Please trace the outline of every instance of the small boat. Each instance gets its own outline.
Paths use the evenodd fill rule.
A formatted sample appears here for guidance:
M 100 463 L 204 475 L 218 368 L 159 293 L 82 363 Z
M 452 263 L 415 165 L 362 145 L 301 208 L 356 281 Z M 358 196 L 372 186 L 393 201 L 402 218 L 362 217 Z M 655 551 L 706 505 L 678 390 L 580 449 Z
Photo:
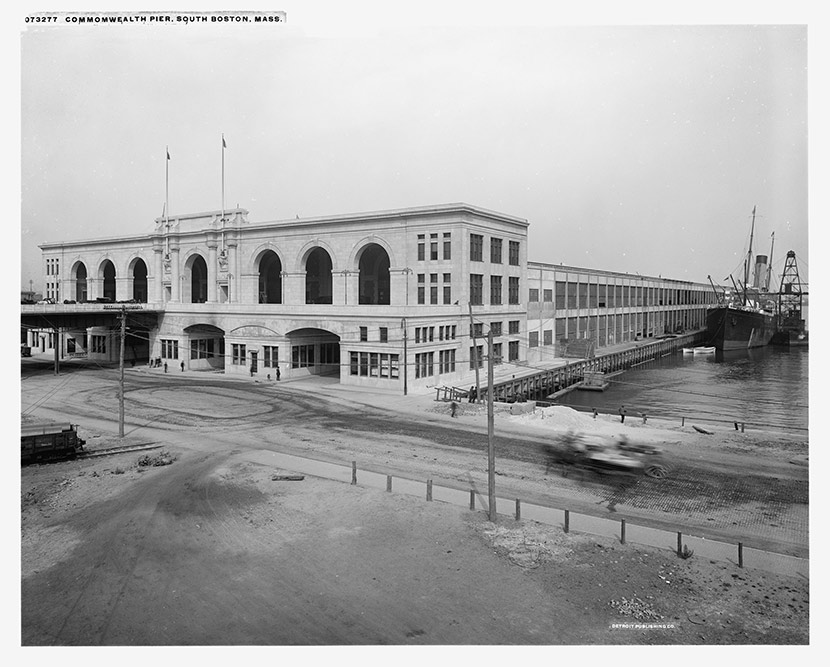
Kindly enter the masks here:
M 684 354 L 693 354 L 694 352 L 694 348 L 690 348 L 685 347 L 681 349 Z
M 583 381 L 578 384 L 576 388 L 581 390 L 596 391 L 604 391 L 610 384 L 603 372 L 595 372 L 585 371 L 583 377 Z
M 701 346 L 693 348 L 693 354 L 697 355 L 700 354 L 714 354 L 717 349 L 713 346 Z

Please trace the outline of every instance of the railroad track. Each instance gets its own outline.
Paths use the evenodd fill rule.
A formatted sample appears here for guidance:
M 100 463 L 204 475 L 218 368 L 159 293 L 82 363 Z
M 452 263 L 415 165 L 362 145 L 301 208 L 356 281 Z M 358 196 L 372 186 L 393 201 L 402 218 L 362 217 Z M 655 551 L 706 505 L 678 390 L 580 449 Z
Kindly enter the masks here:
M 94 458 L 95 457 L 112 455 L 137 452 L 162 448 L 162 444 L 152 443 L 145 443 L 143 444 L 129 445 L 91 451 L 85 451 L 78 454 L 78 459 Z

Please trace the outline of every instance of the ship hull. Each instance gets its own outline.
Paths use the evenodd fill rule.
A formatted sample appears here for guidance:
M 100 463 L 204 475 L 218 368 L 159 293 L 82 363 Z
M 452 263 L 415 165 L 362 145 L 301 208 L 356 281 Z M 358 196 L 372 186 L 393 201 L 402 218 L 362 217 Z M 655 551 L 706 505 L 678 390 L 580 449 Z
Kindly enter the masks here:
M 707 332 L 709 340 L 709 344 L 714 346 L 719 350 L 738 350 L 765 346 L 769 343 L 776 331 L 776 317 L 770 314 L 727 307 L 717 307 L 710 310 L 707 315 Z

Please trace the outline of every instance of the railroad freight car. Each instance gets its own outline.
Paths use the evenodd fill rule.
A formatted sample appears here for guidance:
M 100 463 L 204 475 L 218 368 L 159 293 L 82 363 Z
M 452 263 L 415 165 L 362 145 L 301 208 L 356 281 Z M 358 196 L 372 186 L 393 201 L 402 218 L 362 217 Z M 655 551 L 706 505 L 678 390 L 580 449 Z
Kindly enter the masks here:
M 21 463 L 27 463 L 42 460 L 61 458 L 72 458 L 82 451 L 86 441 L 78 437 L 76 425 L 64 423 L 39 423 L 21 425 Z

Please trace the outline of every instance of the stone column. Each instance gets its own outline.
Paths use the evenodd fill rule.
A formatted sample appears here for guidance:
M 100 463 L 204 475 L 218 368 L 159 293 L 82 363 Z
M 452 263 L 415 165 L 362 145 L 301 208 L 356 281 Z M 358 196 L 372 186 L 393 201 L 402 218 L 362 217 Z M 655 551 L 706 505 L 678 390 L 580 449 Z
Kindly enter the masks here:
M 239 279 L 238 264 L 238 241 L 234 238 L 226 238 L 226 244 L 228 255 L 228 301 L 234 303 L 240 303 L 238 277 Z
M 208 236 L 207 244 L 208 250 L 207 273 L 207 303 L 213 303 L 217 302 L 217 282 L 218 272 L 217 241 L 214 234 Z
M 415 279 L 410 268 L 389 268 L 390 278 L 390 305 L 406 305 L 408 301 L 407 297 L 409 289 L 409 281 Z M 439 292 L 439 303 L 442 303 L 442 296 Z M 440 290 L 444 283 L 439 283 Z
M 153 252 L 153 264 L 152 297 L 149 293 L 147 297 L 159 303 L 163 303 L 163 247 L 160 245 L 154 245 Z M 149 292 L 149 284 L 148 289 Z
M 182 288 L 181 287 L 180 257 L 178 242 L 174 246 L 171 242 L 170 249 L 171 273 L 171 302 L 181 303 L 182 300 L 181 295 Z

